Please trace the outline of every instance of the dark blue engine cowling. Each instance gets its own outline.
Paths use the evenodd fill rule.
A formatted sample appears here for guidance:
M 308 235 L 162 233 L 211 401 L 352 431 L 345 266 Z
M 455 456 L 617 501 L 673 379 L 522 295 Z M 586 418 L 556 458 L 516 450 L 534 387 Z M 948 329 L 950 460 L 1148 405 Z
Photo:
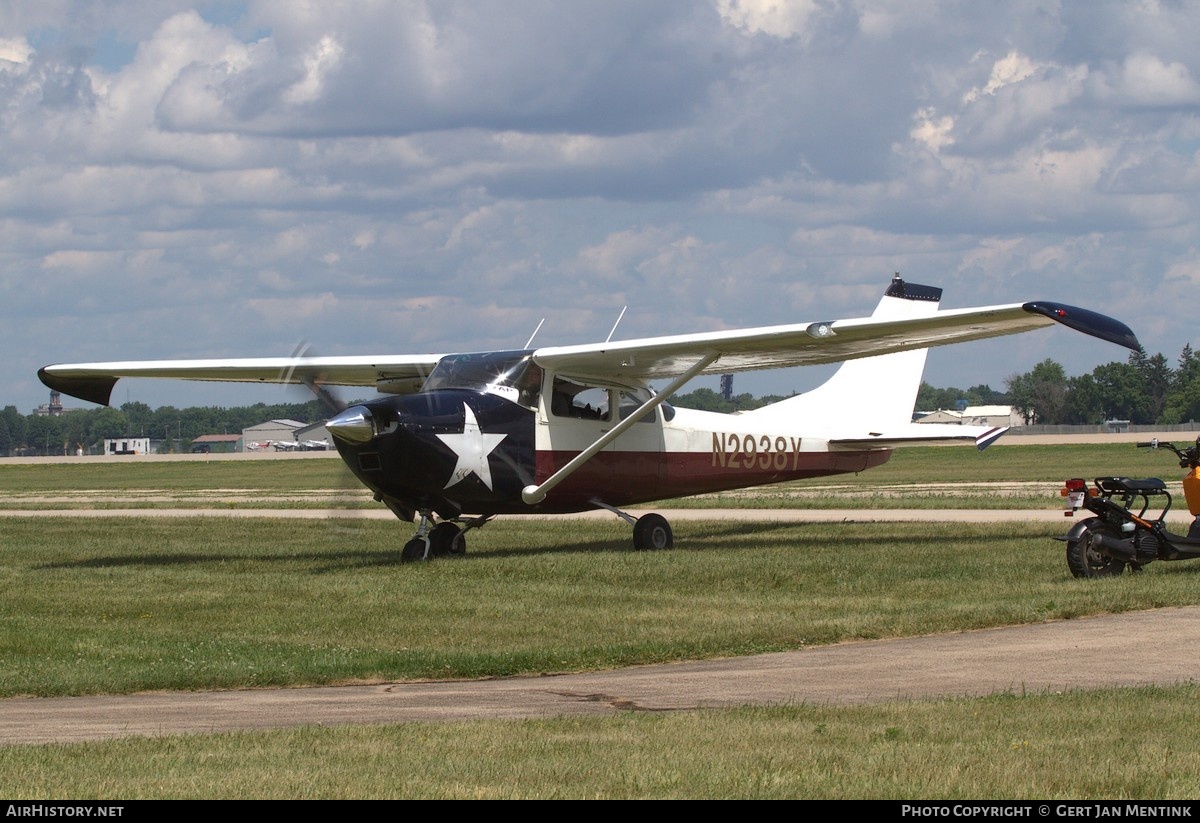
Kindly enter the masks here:
M 496 514 L 524 510 L 520 490 L 534 481 L 535 457 L 535 421 L 533 411 L 496 395 L 461 389 L 442 389 L 432 392 L 376 399 L 352 406 L 329 421 L 327 427 L 342 458 L 357 477 L 402 518 L 411 520 L 417 511 L 430 510 L 445 518 L 466 514 Z

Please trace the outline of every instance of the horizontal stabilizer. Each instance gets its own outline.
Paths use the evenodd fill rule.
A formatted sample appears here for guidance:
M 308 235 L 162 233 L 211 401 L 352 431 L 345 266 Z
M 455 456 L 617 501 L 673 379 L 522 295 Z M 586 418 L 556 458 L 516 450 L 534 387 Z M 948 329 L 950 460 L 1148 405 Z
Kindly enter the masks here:
M 838 437 L 828 441 L 831 447 L 839 449 L 890 448 L 909 446 L 956 444 L 966 441 L 973 442 L 981 452 L 1008 431 L 1009 427 L 993 427 L 967 426 L 955 424 L 924 424 L 914 423 L 900 429 L 868 433 L 859 437 Z

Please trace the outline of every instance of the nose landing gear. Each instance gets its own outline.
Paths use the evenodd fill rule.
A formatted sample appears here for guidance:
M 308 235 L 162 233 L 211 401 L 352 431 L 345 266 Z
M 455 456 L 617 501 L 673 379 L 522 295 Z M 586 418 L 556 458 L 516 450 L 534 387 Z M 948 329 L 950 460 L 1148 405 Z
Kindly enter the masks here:
M 480 527 L 490 520 L 490 516 L 479 517 L 465 522 L 462 526 L 452 521 L 443 521 L 431 526 L 433 519 L 432 512 L 422 510 L 416 535 L 405 544 L 401 551 L 401 562 L 405 563 L 442 557 L 462 556 L 467 553 L 465 533 L 471 529 Z

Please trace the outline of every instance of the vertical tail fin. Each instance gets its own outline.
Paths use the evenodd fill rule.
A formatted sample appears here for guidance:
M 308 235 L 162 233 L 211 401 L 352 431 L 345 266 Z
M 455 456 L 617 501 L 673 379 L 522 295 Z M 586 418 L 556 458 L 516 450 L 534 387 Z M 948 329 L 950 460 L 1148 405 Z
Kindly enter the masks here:
M 829 439 L 863 439 L 906 428 L 910 425 L 916 397 L 922 380 L 927 348 L 845 361 L 827 382 L 810 391 L 749 413 L 763 418 L 781 416 L 805 426 L 805 431 Z M 942 290 L 938 288 L 906 283 L 896 275 L 871 317 L 882 319 L 893 319 L 931 316 L 937 312 Z

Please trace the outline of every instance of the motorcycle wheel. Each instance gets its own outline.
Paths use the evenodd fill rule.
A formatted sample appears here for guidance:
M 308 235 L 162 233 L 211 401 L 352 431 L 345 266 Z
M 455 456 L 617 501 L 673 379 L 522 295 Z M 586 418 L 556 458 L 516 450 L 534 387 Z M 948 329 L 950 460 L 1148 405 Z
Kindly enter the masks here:
M 1090 541 L 1093 534 L 1099 533 L 1115 538 L 1120 537 L 1116 529 L 1098 518 L 1093 518 L 1085 522 L 1085 528 L 1078 539 L 1067 541 L 1066 552 L 1067 565 L 1074 578 L 1089 578 L 1122 575 L 1126 566 L 1126 562 L 1100 554 L 1090 548 Z

